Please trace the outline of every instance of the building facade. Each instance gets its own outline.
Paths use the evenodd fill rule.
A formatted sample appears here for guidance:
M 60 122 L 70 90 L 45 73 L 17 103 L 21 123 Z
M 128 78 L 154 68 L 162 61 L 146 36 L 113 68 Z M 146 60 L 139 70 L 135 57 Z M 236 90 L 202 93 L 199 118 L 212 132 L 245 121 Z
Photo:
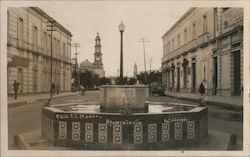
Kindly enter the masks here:
M 197 92 L 200 84 L 203 83 L 206 89 L 206 93 L 209 95 L 229 96 L 234 95 L 241 95 L 243 87 L 243 8 L 190 8 L 163 36 L 163 55 L 162 60 L 163 78 L 163 82 L 166 86 L 166 90 L 186 93 Z
M 80 69 L 83 69 L 94 72 L 95 73 L 98 75 L 99 75 L 100 78 L 105 77 L 105 72 L 103 67 L 102 56 L 101 43 L 101 39 L 99 33 L 97 33 L 97 35 L 95 39 L 95 47 L 94 58 L 94 62 L 92 63 L 88 60 L 86 60 L 81 63 L 80 64 Z
M 51 40 L 52 38 L 52 57 L 53 55 L 52 64 L 52 82 L 58 85 L 61 91 L 69 91 L 71 88 L 71 74 L 72 70 L 71 55 L 71 40 L 72 34 L 60 24 L 56 22 L 54 23 L 55 27 L 51 37 L 51 34 L 48 30 L 48 21 L 54 19 L 38 7 L 19 7 L 15 8 L 8 8 L 8 26 L 7 49 L 8 63 L 7 67 L 8 77 L 8 93 L 13 94 L 13 84 L 15 80 L 20 83 L 19 89 L 19 93 L 37 93 L 50 92 L 51 80 Z

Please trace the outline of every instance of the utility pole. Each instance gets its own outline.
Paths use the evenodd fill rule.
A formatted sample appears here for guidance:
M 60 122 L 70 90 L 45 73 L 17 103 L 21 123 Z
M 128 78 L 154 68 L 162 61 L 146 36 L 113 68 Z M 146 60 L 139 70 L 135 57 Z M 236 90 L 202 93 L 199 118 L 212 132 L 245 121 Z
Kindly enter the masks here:
M 150 68 L 149 72 L 151 73 L 151 70 L 152 58 L 150 58 Z
M 76 93 L 76 88 L 77 82 L 79 86 L 79 80 L 80 82 L 79 78 L 79 75 L 77 75 L 77 71 L 76 71 L 78 63 L 77 59 L 77 55 L 80 53 L 77 53 L 77 48 L 80 47 L 80 44 L 76 43 L 72 43 L 72 47 L 75 47 L 75 54 L 74 52 L 75 58 L 75 91 Z
M 140 42 L 144 43 L 143 44 L 143 48 L 144 60 L 144 64 L 145 78 L 145 85 L 147 80 L 146 67 L 146 60 L 145 47 L 145 42 L 150 42 L 144 38 L 140 38 L 139 41 Z
M 55 90 L 53 89 L 52 89 L 53 79 L 52 81 L 53 77 L 53 69 L 52 65 L 53 57 L 53 44 L 52 46 L 53 42 L 53 31 L 56 31 L 55 24 L 56 21 L 52 19 L 51 18 L 48 22 L 47 20 L 47 31 L 50 31 L 51 39 L 51 57 L 50 55 L 51 63 L 51 71 L 50 75 L 51 79 L 50 94 L 51 92 L 50 96 L 50 100 L 52 98 L 53 94 L 52 92 L 53 92 L 52 90 Z

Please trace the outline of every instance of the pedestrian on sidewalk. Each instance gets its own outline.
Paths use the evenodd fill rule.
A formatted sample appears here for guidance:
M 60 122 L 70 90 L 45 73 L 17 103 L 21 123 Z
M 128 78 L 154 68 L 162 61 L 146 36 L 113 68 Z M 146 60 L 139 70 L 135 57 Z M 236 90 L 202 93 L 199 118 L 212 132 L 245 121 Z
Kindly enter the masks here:
M 55 83 L 52 83 L 51 88 L 52 95 L 55 95 L 55 87 L 56 89 Z
M 15 79 L 13 84 L 14 94 L 14 99 L 17 99 L 19 87 L 20 85 L 20 83 L 16 82 L 16 81 Z
M 205 88 L 202 82 L 199 87 L 198 93 L 199 92 L 201 95 L 202 97 L 205 92 Z
M 85 94 L 85 87 L 81 85 L 80 84 L 81 96 L 84 96 Z
M 56 92 L 58 96 L 59 94 L 60 87 L 58 83 L 56 86 Z

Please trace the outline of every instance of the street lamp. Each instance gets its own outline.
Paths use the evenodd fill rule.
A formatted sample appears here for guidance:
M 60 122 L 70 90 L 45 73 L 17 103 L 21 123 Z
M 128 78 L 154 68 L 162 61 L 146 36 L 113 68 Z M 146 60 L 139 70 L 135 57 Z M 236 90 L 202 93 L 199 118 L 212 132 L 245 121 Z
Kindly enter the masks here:
M 125 29 L 125 25 L 121 22 L 121 24 L 119 26 L 119 30 L 121 34 L 121 45 L 120 54 L 121 52 L 120 57 L 120 83 L 122 86 L 123 82 L 123 33 Z

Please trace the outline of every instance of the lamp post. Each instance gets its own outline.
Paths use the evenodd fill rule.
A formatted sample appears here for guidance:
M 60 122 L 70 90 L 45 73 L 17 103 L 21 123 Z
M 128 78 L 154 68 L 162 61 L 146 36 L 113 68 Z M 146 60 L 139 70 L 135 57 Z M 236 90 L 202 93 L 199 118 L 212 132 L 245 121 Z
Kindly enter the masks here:
M 123 85 L 123 33 L 125 29 L 125 25 L 121 22 L 121 24 L 119 26 L 119 30 L 121 34 L 121 45 L 120 54 L 121 52 L 120 57 L 120 84 Z

